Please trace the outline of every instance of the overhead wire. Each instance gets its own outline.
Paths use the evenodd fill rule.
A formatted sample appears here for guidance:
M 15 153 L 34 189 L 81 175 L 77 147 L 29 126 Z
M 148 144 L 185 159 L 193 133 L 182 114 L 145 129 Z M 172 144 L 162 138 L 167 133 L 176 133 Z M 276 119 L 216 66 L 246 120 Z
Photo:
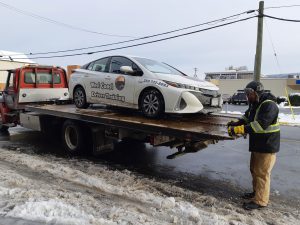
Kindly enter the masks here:
M 131 39 L 129 40 L 121 41 L 110 43 L 99 45 L 92 46 L 79 48 L 70 49 L 54 51 L 43 52 L 31 53 L 26 53 L 21 55 L 31 55 L 29 56 L 38 55 L 43 55 L 59 53 L 71 52 L 76 51 L 80 51 L 89 49 L 105 47 L 115 45 L 138 41 L 151 38 L 165 35 L 181 31 L 190 29 L 201 26 L 213 24 L 211 23 L 218 23 L 235 18 L 244 14 L 249 14 L 255 12 L 255 10 L 250 10 L 229 16 L 214 20 L 202 23 L 189 26 L 176 29 L 164 32 L 151 35 L 148 35 L 143 37 Z M 16 54 L 13 56 L 19 55 L 21 54 Z
M 285 5 L 281 6 L 275 6 L 267 7 L 263 8 L 266 10 L 267 9 L 274 9 L 285 8 L 300 7 L 300 5 Z
M 289 22 L 300 22 L 300 20 L 290 19 L 283 18 L 277 17 L 272 16 L 264 14 L 263 16 L 269 18 L 273 19 L 278 20 Z
M 266 27 L 269 35 L 269 37 L 273 51 L 276 63 L 278 67 L 280 73 L 282 73 L 281 67 L 279 63 L 278 56 L 276 52 L 273 40 L 271 34 L 270 30 L 268 26 L 267 20 L 265 20 Z
M 160 39 L 150 41 L 136 44 L 119 47 L 108 49 L 90 52 L 78 53 L 62 55 L 47 56 L 33 57 L 25 58 L 28 59 L 37 59 L 54 58 L 58 58 L 74 56 L 85 55 L 90 55 L 92 54 L 105 52 L 123 49 L 140 46 L 154 43 L 168 40 L 176 38 L 193 34 L 206 31 L 209 30 L 221 27 L 226 26 L 237 23 L 252 19 L 258 16 L 252 16 L 250 17 L 249 17 L 237 20 L 222 24 L 206 28 L 190 32 L 172 36 Z M 26 59 L 24 58 L 14 58 L 14 60 L 17 59 Z
M 83 28 L 65 23 L 55 20 L 45 17 L 39 15 L 31 12 L 16 8 L 17 7 L 12 6 L 0 1 L 0 6 L 4 7 L 8 9 L 24 15 L 29 16 L 36 19 L 46 22 L 54 24 L 65 27 L 70 29 L 77 30 L 89 33 L 97 34 L 98 35 L 114 37 L 129 38 L 133 38 L 133 36 L 124 35 L 112 34 L 104 33 Z

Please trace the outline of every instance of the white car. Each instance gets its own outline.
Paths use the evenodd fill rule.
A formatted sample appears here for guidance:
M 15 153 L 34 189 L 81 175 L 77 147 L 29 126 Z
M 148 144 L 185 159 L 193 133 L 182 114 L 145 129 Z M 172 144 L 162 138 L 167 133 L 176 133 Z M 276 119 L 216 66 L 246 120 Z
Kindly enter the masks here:
M 137 109 L 140 109 L 145 116 L 152 118 L 160 116 L 163 113 L 175 113 L 179 114 L 190 113 L 207 113 L 219 111 L 222 105 L 222 100 L 221 96 L 218 92 L 219 88 L 210 82 L 199 80 L 188 76 L 176 69 L 164 63 L 149 59 L 140 57 L 122 56 L 117 55 L 103 58 L 93 61 L 76 70 L 71 76 L 69 83 L 69 88 L 70 96 L 78 108 L 86 108 L 91 104 L 104 104 Z

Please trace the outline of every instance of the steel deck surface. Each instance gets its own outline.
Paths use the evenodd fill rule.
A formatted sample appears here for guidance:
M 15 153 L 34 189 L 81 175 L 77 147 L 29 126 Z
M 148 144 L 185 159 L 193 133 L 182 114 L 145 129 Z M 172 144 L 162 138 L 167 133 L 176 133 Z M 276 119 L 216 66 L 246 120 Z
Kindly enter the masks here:
M 84 109 L 79 109 L 72 105 L 30 105 L 25 108 L 30 111 L 41 113 L 41 114 L 65 118 L 110 126 L 118 127 L 152 133 L 153 134 L 158 134 L 172 136 L 184 139 L 195 140 L 215 139 L 218 140 L 234 139 L 227 134 L 227 129 L 226 124 L 233 119 L 232 117 L 216 115 L 205 115 L 201 114 L 183 115 L 166 115 L 162 118 L 158 119 L 150 119 L 146 118 L 140 113 L 135 110 L 123 109 L 92 108 Z

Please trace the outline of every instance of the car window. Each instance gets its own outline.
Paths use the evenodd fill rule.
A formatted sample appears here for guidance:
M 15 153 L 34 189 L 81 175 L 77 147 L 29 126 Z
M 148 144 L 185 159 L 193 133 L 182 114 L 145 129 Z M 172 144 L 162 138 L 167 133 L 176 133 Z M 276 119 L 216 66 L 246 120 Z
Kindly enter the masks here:
M 106 66 L 109 58 L 107 57 L 105 58 L 103 58 L 95 61 L 89 64 L 87 68 L 88 70 L 100 72 L 105 72 Z
M 124 74 L 125 73 L 120 70 L 121 66 L 128 66 L 132 67 L 133 70 L 139 70 L 138 66 L 130 60 L 129 59 L 124 57 L 119 57 L 120 56 L 116 57 L 112 57 L 112 59 L 110 65 L 110 73 Z

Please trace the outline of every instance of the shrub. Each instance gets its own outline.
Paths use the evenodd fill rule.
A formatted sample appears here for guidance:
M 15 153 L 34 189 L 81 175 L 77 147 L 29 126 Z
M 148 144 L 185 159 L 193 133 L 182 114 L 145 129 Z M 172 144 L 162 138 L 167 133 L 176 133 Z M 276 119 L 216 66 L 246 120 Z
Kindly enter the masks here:
M 289 95 L 289 99 L 292 106 L 300 106 L 300 93 L 293 93 Z

